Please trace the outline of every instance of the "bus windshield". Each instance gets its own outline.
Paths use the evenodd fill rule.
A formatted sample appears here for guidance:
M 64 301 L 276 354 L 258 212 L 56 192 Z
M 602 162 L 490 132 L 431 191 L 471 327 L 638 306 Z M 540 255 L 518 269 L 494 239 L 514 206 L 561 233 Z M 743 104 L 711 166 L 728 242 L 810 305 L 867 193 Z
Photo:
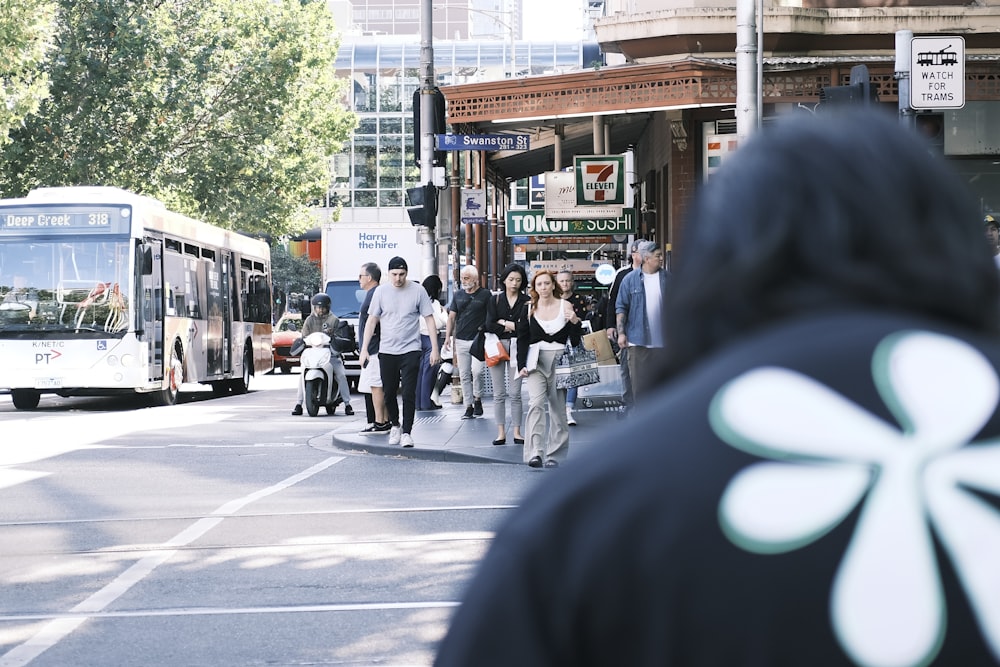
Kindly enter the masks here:
M 64 237 L 45 241 L 10 241 L 0 244 L 0 336 L 25 332 L 88 331 L 108 335 L 124 334 L 129 325 L 130 277 L 129 267 L 130 243 L 126 237 L 114 240 L 82 237 L 78 239 Z

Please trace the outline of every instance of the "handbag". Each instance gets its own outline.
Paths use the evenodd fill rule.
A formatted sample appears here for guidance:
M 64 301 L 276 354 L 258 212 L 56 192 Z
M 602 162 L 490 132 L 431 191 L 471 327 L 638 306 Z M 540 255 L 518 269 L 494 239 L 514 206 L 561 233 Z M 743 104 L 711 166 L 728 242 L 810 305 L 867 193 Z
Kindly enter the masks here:
M 470 355 L 480 361 L 484 361 L 485 355 L 485 337 L 484 330 L 480 328 L 475 337 L 470 348 Z
M 496 334 L 490 333 L 486 333 L 484 337 L 484 360 L 487 366 L 492 367 L 504 361 L 509 361 L 510 357 L 507 351 Z
M 566 389 L 599 383 L 601 378 L 595 351 L 579 346 L 574 347 L 568 343 L 556 365 L 555 374 L 556 389 Z

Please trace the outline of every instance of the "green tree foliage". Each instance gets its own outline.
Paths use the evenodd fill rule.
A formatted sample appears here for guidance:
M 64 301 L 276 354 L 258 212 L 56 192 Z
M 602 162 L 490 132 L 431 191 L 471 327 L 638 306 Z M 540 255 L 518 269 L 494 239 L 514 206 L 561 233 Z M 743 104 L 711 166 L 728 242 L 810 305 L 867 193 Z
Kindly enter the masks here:
M 322 288 L 322 277 L 319 263 L 311 261 L 307 256 L 293 257 L 284 246 L 277 245 L 272 247 L 271 260 L 272 277 L 276 293 L 282 292 L 287 293 L 293 292 L 304 293 L 311 297 L 315 293 Z
M 0 188 L 5 196 L 20 195 L 39 185 L 107 184 L 156 197 L 174 209 L 224 227 L 278 236 L 310 227 L 305 204 L 324 195 L 329 184 L 328 156 L 336 153 L 355 125 L 355 117 L 343 107 L 343 83 L 333 75 L 338 42 L 326 2 L 314 0 L 60 0 L 57 45 L 47 65 L 52 93 L 37 112 L 10 133 L 11 144 L 4 149 Z
M 0 0 L 0 147 L 8 142 L 8 134 L 11 129 L 17 127 L 27 115 L 35 112 L 48 91 L 48 78 L 42 67 L 54 38 L 55 1 L 49 0 Z

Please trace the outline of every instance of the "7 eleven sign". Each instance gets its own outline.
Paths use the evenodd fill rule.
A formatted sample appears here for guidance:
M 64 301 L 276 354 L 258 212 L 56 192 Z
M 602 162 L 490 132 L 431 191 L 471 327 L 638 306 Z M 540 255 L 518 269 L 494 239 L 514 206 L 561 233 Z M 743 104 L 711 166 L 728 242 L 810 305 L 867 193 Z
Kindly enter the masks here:
M 625 205 L 625 173 L 624 156 L 575 156 L 574 161 L 576 180 L 576 198 L 578 206 L 589 206 Z

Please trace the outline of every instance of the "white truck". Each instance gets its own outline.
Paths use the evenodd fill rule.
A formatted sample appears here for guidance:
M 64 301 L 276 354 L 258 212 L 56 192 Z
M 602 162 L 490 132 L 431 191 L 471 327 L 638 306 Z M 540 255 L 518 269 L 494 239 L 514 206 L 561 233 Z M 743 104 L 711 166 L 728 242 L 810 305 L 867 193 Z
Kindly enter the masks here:
M 331 297 L 331 312 L 341 319 L 346 319 L 354 326 L 356 336 L 360 306 L 366 294 L 359 286 L 358 276 L 361 265 L 368 262 L 374 262 L 380 267 L 385 281 L 389 259 L 398 256 L 403 257 L 408 263 L 408 279 L 422 281 L 422 259 L 424 250 L 419 241 L 419 229 L 408 223 L 384 222 L 334 222 L 322 226 L 322 269 L 324 277 L 324 291 Z M 347 375 L 352 389 L 356 389 L 360 369 L 357 354 L 344 354 L 343 358 Z M 359 346 L 362 341 L 358 335 Z

